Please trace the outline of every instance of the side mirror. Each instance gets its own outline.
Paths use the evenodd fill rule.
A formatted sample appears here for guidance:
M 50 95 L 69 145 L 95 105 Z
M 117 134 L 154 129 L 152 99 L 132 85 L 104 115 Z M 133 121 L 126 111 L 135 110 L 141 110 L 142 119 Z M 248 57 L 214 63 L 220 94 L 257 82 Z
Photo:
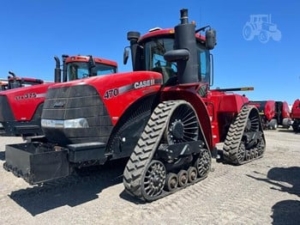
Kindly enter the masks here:
M 167 52 L 164 54 L 164 58 L 166 61 L 173 62 L 182 61 L 180 60 L 187 61 L 189 58 L 190 54 L 188 50 L 184 49 L 179 49 L 175 50 L 171 50 Z
M 210 29 L 205 32 L 206 42 L 206 46 L 209 50 L 214 49 L 214 48 L 216 44 L 216 30 L 212 29 Z
M 128 47 L 126 47 L 124 48 L 123 57 L 123 64 L 126 65 L 129 57 L 129 52 Z
M 95 62 L 92 56 L 90 54 L 89 58 L 89 62 L 88 60 L 89 66 L 91 68 L 92 68 L 96 66 Z

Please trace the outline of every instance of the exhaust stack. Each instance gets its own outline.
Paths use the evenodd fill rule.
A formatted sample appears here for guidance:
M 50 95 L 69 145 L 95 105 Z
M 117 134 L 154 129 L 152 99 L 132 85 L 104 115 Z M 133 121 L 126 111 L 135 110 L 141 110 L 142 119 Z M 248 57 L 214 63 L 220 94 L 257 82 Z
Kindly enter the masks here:
M 61 67 L 60 63 L 60 59 L 56 56 L 55 55 L 54 59 L 56 63 L 56 65 L 54 71 L 54 82 L 61 82 L 61 70 L 60 65 Z
M 67 82 L 68 81 L 67 68 L 66 60 L 68 57 L 68 55 L 62 55 L 63 67 L 63 82 Z

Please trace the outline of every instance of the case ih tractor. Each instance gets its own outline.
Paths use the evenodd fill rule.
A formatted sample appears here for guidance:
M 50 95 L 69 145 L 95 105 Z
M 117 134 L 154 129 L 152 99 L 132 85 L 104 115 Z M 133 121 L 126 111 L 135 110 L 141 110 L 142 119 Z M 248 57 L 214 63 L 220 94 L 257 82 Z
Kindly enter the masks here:
M 93 76 L 111 73 L 117 73 L 117 62 L 99 58 L 94 58 L 90 56 L 71 56 L 63 55 L 63 68 L 61 72 L 61 63 L 59 58 L 55 57 L 56 64 L 54 82 L 52 82 L 44 83 L 40 80 L 32 79 L 31 82 L 36 82 L 41 84 L 32 86 L 8 90 L 0 93 L 0 123 L 2 126 L 2 135 L 9 135 L 16 136 L 21 135 L 25 138 L 26 136 L 43 134 L 42 133 L 40 122 L 41 114 L 47 89 L 56 82 L 66 82 L 72 80 L 84 78 L 90 75 Z M 29 79 L 20 79 L 12 76 L 10 85 L 15 87 L 26 84 L 24 82 L 30 81 Z
M 0 91 L 4 91 L 7 90 L 21 87 L 25 87 L 35 85 L 44 83 L 44 81 L 39 79 L 23 77 L 17 77 L 13 72 L 9 71 L 9 77 L 8 75 L 7 79 L 3 80 L 0 81 Z
M 225 92 L 226 90 L 210 90 L 211 60 L 210 50 L 216 45 L 215 31 L 206 27 L 195 30 L 195 23 L 188 23 L 187 9 L 181 9 L 181 23 L 173 29 L 155 29 L 142 36 L 137 32 L 128 32 L 127 37 L 130 42 L 133 71 L 112 76 L 96 77 L 52 85 L 48 90 L 42 114 L 42 128 L 45 136 L 31 138 L 28 143 L 12 144 L 6 146 L 4 168 L 31 184 L 38 184 L 70 175 L 74 169 L 105 163 L 109 161 L 124 158 L 129 160 L 124 171 L 124 183 L 126 191 L 139 198 L 148 201 L 153 201 L 206 178 L 211 166 L 212 153 L 216 150 L 216 143 L 224 141 L 224 159 L 229 163 L 240 165 L 262 157 L 265 149 L 265 140 L 259 117 L 259 113 L 256 107 L 248 105 L 248 99 L 243 96 Z M 129 54 L 126 48 L 123 61 L 126 62 Z M 205 37 L 200 35 L 200 31 L 205 31 Z
M 275 130 L 279 126 L 281 126 L 288 129 L 291 125 L 291 120 L 289 107 L 287 103 L 288 102 L 282 101 L 266 100 L 268 101 L 250 101 L 250 104 L 255 106 L 258 108 L 261 119 L 262 125 L 264 129 L 271 129 Z
M 291 118 L 293 122 L 292 125 L 294 132 L 298 133 L 299 131 L 300 133 L 300 99 L 296 99 L 293 104 L 291 111 Z

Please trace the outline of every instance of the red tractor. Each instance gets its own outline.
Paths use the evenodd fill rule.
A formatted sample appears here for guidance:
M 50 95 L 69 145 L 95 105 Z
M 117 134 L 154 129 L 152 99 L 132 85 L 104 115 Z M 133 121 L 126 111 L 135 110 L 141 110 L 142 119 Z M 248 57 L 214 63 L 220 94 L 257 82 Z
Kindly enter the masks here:
M 21 87 L 25 87 L 35 85 L 44 83 L 44 81 L 39 79 L 24 77 L 17 77 L 13 72 L 9 71 L 9 75 L 6 80 L 1 80 L 0 85 L 0 91 L 4 91 L 7 90 Z
M 293 104 L 291 111 L 291 117 L 293 122 L 292 125 L 294 132 L 298 133 L 299 131 L 300 133 L 300 99 L 296 99 Z
M 63 73 L 61 76 L 61 65 L 59 57 L 55 57 L 56 65 L 54 82 L 43 83 L 43 81 L 36 79 L 20 79 L 15 76 L 9 79 L 9 86 L 13 89 L 0 92 L 0 123 L 3 130 L 2 135 L 14 136 L 21 135 L 25 138 L 26 136 L 42 134 L 40 123 L 41 114 L 47 89 L 56 82 L 65 82 L 77 79 L 81 79 L 89 76 L 93 76 L 113 73 L 117 73 L 117 63 L 113 61 L 99 58 L 94 58 L 90 56 L 71 56 L 63 55 Z M 13 88 L 16 87 L 23 86 L 29 82 L 34 83 L 32 82 L 40 83 L 36 85 L 20 88 Z
M 250 101 L 250 104 L 256 106 L 258 109 L 260 114 L 262 125 L 264 129 L 271 129 L 276 130 L 278 126 L 281 126 L 288 129 L 291 125 L 291 120 L 289 107 L 287 103 L 288 102 L 282 101 L 266 100 L 268 101 Z
M 212 74 L 212 58 L 210 52 L 216 45 L 216 32 L 208 26 L 195 31 L 195 24 L 188 22 L 187 9 L 181 9 L 181 23 L 173 29 L 162 29 L 152 30 L 143 36 L 136 32 L 128 32 L 127 37 L 130 42 L 131 56 L 134 71 L 111 76 L 96 77 L 52 85 L 48 90 L 42 113 L 42 127 L 44 135 L 40 137 L 33 137 L 26 143 L 6 145 L 4 168 L 31 184 L 42 183 L 70 175 L 74 169 L 102 164 L 112 160 L 129 158 L 124 174 L 124 183 L 126 191 L 143 200 L 152 201 L 158 199 L 206 178 L 210 170 L 212 156 L 218 142 L 224 142 L 223 157 L 226 162 L 240 165 L 262 157 L 265 150 L 265 140 L 257 108 L 248 104 L 248 99 L 241 95 L 226 93 L 227 89 L 210 90 Z M 129 52 L 126 47 L 124 54 L 124 63 L 128 60 Z M 199 34 L 205 30 L 205 37 Z

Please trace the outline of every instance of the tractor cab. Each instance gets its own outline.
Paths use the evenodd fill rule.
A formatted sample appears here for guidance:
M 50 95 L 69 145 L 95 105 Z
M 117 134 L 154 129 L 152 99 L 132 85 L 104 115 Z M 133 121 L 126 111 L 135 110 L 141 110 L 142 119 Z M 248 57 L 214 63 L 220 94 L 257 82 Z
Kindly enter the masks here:
M 178 73 L 177 62 L 166 60 L 164 56 L 168 51 L 174 50 L 176 45 L 175 38 L 174 29 L 164 29 L 157 27 L 156 28 L 150 29 L 148 33 L 142 36 L 141 36 L 139 32 L 128 32 L 127 38 L 130 42 L 130 46 L 132 59 L 132 66 L 134 71 L 150 71 L 161 72 L 165 86 L 177 84 L 178 80 L 177 73 Z M 207 26 L 196 30 L 195 35 L 197 50 L 197 58 L 198 62 L 195 62 L 195 67 L 197 67 L 197 73 L 198 81 L 211 85 L 213 80 L 212 78 L 213 74 L 212 65 L 211 67 L 212 56 L 209 51 L 215 47 L 215 31 L 211 29 L 207 30 L 206 34 L 206 38 L 199 33 L 211 27 Z M 128 47 L 126 47 L 124 53 L 124 64 L 126 64 L 129 55 L 128 51 Z M 207 37 L 209 40 L 205 41 Z
M 55 57 L 56 64 L 55 73 L 55 82 L 61 82 L 61 78 L 65 82 L 73 80 L 81 79 L 93 76 L 99 76 L 108 74 L 117 73 L 117 62 L 106 59 L 99 58 L 95 58 L 91 56 L 85 56 L 77 55 L 79 56 L 74 56 L 62 55 L 63 63 L 62 68 L 63 75 L 61 76 L 61 64 L 59 58 Z
M 25 87 L 40 84 L 41 84 L 45 81 L 39 79 L 24 77 L 17 77 L 13 72 L 9 71 L 9 76 L 8 74 L 7 79 L 3 80 L 0 81 L 0 91 L 1 91 L 18 88 L 21 87 Z
M 98 76 L 115 73 L 117 72 L 117 66 L 115 62 L 111 62 L 111 61 L 98 58 L 92 59 L 94 58 L 90 58 L 89 61 L 83 61 L 82 62 L 81 57 L 75 57 L 71 58 L 66 61 L 69 80 L 81 79 L 84 78 L 92 76 Z

